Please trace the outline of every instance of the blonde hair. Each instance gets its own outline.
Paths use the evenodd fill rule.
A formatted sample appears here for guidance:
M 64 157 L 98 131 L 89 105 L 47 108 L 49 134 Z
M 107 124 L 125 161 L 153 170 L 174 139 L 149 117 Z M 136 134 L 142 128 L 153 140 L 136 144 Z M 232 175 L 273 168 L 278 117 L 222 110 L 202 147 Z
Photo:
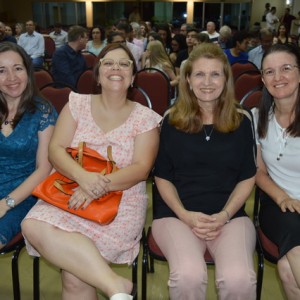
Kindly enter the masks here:
M 170 59 L 163 45 L 160 41 L 156 40 L 155 40 L 148 43 L 147 48 L 150 52 L 149 58 L 150 66 L 150 67 L 154 67 L 157 65 L 161 65 L 165 68 L 174 69 Z
M 214 128 L 221 132 L 227 133 L 235 130 L 240 124 L 242 116 L 237 110 L 240 106 L 235 99 L 233 78 L 231 68 L 227 58 L 223 51 L 218 45 L 211 43 L 203 43 L 196 47 L 190 54 L 184 66 L 180 76 L 179 91 L 178 97 L 174 105 L 169 111 L 169 123 L 178 129 L 188 133 L 197 133 L 203 128 L 202 112 L 194 93 L 191 89 L 187 79 L 192 75 L 194 63 L 201 58 L 216 59 L 220 61 L 223 65 L 223 70 L 225 78 L 225 82 L 223 90 L 219 98 L 214 114 Z

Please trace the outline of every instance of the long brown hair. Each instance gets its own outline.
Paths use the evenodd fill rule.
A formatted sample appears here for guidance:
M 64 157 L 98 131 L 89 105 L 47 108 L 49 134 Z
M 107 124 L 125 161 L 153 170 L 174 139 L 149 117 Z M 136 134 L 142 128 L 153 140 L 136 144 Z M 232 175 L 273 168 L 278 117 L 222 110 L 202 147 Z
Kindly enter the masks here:
M 16 53 L 21 56 L 24 65 L 27 73 L 28 79 L 27 85 L 21 96 L 21 98 L 16 114 L 14 118 L 12 127 L 15 128 L 16 125 L 20 120 L 23 115 L 26 111 L 33 112 L 37 109 L 36 102 L 36 97 L 43 99 L 35 83 L 34 75 L 34 71 L 31 58 L 25 51 L 23 48 L 14 43 L 10 42 L 2 42 L 0 45 L 0 53 L 9 52 L 7 51 L 12 51 Z M 7 119 L 9 112 L 6 100 L 4 96 L 0 90 L 0 126 Z M 44 103 L 47 103 L 46 99 Z
M 221 48 L 217 45 L 210 43 L 203 43 L 195 48 L 190 54 L 189 57 L 184 66 L 180 76 L 179 91 L 178 97 L 173 107 L 171 107 L 169 114 L 169 122 L 178 129 L 190 133 L 197 133 L 203 128 L 202 112 L 194 92 L 190 90 L 189 84 L 187 79 L 191 76 L 193 70 L 194 62 L 201 58 L 216 59 L 220 61 L 223 65 L 223 69 L 225 77 L 226 78 L 224 88 L 217 103 L 217 106 L 214 112 L 214 126 L 216 130 L 226 133 L 233 131 L 239 126 L 243 115 L 239 113 L 237 109 L 239 106 L 235 99 L 233 78 L 230 65 L 226 56 Z

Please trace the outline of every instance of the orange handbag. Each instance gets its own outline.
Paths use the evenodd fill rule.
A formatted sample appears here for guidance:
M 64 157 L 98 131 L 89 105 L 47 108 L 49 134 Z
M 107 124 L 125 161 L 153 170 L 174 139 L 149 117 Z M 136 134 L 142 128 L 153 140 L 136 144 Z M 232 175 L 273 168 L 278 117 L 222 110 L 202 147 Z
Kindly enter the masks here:
M 56 171 L 48 177 L 33 190 L 32 194 L 45 201 L 64 210 L 83 218 L 91 220 L 104 225 L 110 223 L 116 216 L 118 212 L 118 208 L 122 197 L 122 191 L 114 191 L 94 200 L 83 210 L 79 208 L 78 210 L 68 208 L 68 201 L 73 193 L 78 184 Z M 112 173 L 118 170 L 115 163 L 112 158 L 112 147 L 108 146 L 107 150 L 108 160 L 104 158 L 96 151 L 85 146 L 85 142 L 80 142 L 78 148 L 68 147 L 66 150 L 74 160 L 86 170 L 92 172 L 98 172 L 104 175 Z

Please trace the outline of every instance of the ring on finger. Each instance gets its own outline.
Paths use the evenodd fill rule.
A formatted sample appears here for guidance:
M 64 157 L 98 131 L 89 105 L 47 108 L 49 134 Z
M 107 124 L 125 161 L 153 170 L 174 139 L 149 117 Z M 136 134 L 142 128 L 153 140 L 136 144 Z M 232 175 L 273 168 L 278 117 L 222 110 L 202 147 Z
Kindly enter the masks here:
M 101 193 L 96 189 L 95 188 L 92 192 L 97 196 Z

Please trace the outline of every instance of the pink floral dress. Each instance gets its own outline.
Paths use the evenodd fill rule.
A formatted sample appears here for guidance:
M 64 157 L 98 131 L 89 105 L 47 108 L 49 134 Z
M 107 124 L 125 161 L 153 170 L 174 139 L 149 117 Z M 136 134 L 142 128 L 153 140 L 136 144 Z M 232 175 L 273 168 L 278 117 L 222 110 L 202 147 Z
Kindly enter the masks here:
M 102 225 L 79 217 L 48 204 L 41 200 L 32 208 L 26 217 L 47 222 L 63 230 L 70 232 L 79 232 L 93 240 L 103 257 L 107 260 L 113 263 L 126 263 L 131 264 L 139 252 L 139 243 L 142 231 L 145 221 L 147 205 L 146 183 L 143 181 L 128 189 L 123 191 L 123 195 L 117 216 L 112 223 L 106 225 Z M 85 141 L 87 146 L 99 152 L 103 157 L 107 157 L 107 146 L 112 145 L 113 158 L 116 162 L 119 168 L 123 168 L 131 164 L 134 148 L 135 137 L 140 134 L 159 126 L 158 125 L 162 118 L 153 111 L 148 108 L 137 103 L 127 120 L 120 126 L 106 133 L 101 130 L 93 120 L 91 112 L 91 95 L 82 95 L 71 92 L 70 96 L 69 105 L 72 114 L 78 125 L 71 146 L 76 147 L 80 141 Z M 28 251 L 30 255 L 39 255 L 35 249 L 26 241 Z

